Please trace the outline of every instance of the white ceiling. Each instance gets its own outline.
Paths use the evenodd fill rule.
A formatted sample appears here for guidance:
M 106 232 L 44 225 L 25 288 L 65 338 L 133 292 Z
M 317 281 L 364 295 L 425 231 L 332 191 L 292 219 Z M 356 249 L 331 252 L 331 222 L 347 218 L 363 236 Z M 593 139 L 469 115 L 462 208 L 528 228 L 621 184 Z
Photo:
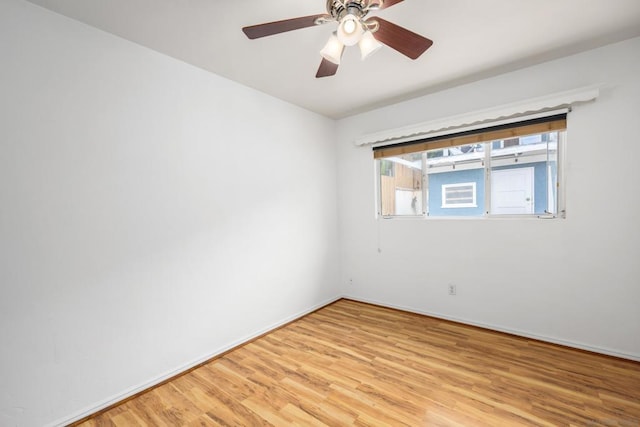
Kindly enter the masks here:
M 335 23 L 295 31 L 255 40 L 248 40 L 240 30 L 244 26 L 325 12 L 325 0 L 30 0 L 34 3 L 248 86 L 332 118 L 339 118 L 417 96 L 640 35 L 640 0 L 407 0 L 376 14 L 431 39 L 435 44 L 415 62 L 386 47 L 362 63 L 356 47 L 348 48 L 336 76 L 316 80 L 315 75 L 321 59 L 318 53 L 335 27 Z

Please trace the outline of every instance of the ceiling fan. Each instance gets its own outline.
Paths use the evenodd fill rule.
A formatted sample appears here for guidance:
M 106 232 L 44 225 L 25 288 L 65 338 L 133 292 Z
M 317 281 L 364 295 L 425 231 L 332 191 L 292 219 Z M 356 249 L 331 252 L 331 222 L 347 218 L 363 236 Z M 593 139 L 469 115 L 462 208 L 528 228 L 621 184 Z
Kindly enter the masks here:
M 366 18 L 370 12 L 385 9 L 399 3 L 404 0 L 327 0 L 326 6 L 327 14 L 319 14 L 244 27 L 243 31 L 249 39 L 254 39 L 299 29 L 335 22 L 339 24 L 337 30 L 333 32 L 329 40 L 320 53 L 323 58 L 315 78 L 325 77 L 335 75 L 341 60 L 345 46 L 352 46 L 358 43 L 363 61 L 385 44 L 408 57 L 415 60 L 433 44 L 431 40 L 397 25 L 378 17 Z

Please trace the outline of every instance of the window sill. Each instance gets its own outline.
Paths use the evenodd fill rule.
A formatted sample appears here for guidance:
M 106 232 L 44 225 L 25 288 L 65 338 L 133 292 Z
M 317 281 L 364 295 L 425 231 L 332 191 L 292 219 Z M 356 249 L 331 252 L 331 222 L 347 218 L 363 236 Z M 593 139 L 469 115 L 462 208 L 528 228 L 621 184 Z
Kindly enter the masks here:
M 434 221 L 451 220 L 455 221 L 486 220 L 559 220 L 566 219 L 566 216 L 554 215 L 495 215 L 473 216 L 425 216 L 421 215 L 413 216 L 383 216 L 379 215 L 376 219 L 389 220 L 398 220 L 402 221 L 407 220 L 419 220 Z

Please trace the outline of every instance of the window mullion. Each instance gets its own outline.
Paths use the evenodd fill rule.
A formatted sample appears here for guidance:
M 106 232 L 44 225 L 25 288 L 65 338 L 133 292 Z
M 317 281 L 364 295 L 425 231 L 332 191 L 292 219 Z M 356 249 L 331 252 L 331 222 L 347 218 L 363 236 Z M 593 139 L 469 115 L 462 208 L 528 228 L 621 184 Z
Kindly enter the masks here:
M 485 154 L 484 163 L 485 184 L 484 189 L 485 217 L 489 215 L 491 211 L 491 159 L 493 144 L 492 142 L 485 142 L 484 145 L 484 150 Z
M 557 195 L 556 200 L 557 205 L 556 207 L 557 215 L 562 218 L 566 218 L 566 196 L 565 192 L 567 187 L 566 184 L 565 165 L 566 159 L 566 132 L 559 132 L 558 139 L 557 169 L 556 186 Z
M 378 187 L 377 196 L 377 206 L 378 218 L 382 218 L 382 203 L 383 205 L 382 198 L 383 197 L 382 190 L 382 183 L 381 164 L 382 160 L 378 159 L 375 163 L 375 175 L 377 178 Z
M 422 187 L 423 209 L 423 215 L 429 215 L 429 198 L 428 200 L 429 195 L 428 191 L 429 185 L 429 180 L 427 166 L 427 153 L 423 151 L 421 160 L 422 168 Z

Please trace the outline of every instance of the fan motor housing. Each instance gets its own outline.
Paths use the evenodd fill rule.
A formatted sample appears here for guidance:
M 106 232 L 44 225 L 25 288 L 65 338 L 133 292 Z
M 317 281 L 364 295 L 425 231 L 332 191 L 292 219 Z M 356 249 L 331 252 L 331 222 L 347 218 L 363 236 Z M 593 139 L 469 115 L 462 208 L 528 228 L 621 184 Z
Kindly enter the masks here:
M 340 21 L 346 14 L 352 14 L 360 18 L 364 17 L 367 12 L 367 6 L 368 0 L 346 0 L 348 1 L 340 0 L 327 0 L 327 11 L 334 19 Z

